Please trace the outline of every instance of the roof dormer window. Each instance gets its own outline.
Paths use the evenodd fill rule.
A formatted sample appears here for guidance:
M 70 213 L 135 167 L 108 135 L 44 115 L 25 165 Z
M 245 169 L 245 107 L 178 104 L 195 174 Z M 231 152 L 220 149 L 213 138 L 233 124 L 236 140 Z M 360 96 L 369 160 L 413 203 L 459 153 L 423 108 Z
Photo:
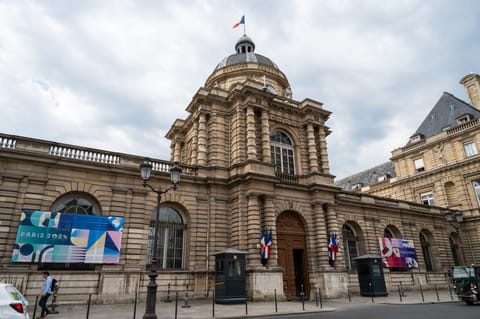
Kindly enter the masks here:
M 460 116 L 456 119 L 457 125 L 461 125 L 466 123 L 472 120 L 472 116 L 469 114 L 465 114 Z
M 423 138 L 422 134 L 417 134 L 413 136 L 410 139 L 410 143 L 414 143 L 419 142 Z
M 377 181 L 380 182 L 385 181 L 391 178 L 391 175 L 387 173 L 382 175 L 381 175 L 377 177 Z
M 352 187 L 352 190 L 357 191 L 357 190 L 361 190 L 362 186 L 363 186 L 362 183 L 356 183 L 358 184 L 354 184 Z

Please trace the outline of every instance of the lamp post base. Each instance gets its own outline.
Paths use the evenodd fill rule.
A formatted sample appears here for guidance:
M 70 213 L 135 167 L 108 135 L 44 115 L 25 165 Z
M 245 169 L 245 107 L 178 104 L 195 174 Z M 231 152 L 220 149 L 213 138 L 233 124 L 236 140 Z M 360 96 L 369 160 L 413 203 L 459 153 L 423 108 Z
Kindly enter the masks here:
M 157 289 L 156 278 L 158 275 L 155 269 L 153 269 L 149 272 L 148 276 L 150 280 L 147 286 L 146 307 L 145 313 L 143 317 L 143 319 L 157 319 L 156 310 L 156 303 Z

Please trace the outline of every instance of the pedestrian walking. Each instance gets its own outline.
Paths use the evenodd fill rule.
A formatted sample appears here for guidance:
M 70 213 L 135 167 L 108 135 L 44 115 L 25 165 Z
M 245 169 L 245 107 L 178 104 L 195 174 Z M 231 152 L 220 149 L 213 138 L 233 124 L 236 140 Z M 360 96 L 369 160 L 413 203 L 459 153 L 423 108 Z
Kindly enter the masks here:
M 41 318 L 45 318 L 49 313 L 49 311 L 47 307 L 47 302 L 49 297 L 52 293 L 52 278 L 49 273 L 50 272 L 46 271 L 42 273 L 44 280 L 41 287 L 41 292 L 39 296 L 40 298 L 39 303 L 38 303 L 41 308 L 41 315 L 37 319 Z

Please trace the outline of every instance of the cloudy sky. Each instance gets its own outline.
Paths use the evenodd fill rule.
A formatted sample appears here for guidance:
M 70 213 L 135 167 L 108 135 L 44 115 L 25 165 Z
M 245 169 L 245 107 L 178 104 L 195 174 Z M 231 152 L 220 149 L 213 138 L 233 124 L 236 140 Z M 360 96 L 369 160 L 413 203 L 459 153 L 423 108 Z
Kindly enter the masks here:
M 387 161 L 392 150 L 405 144 L 445 90 L 468 102 L 464 89 L 457 81 L 470 72 L 480 73 L 480 2 L 475 0 L 335 0 L 261 1 L 255 0 L 141 1 L 42 1 L 0 0 L 0 133 L 24 136 L 169 160 L 169 142 L 164 137 L 174 120 L 187 116 L 185 109 L 194 94 L 224 57 L 234 52 L 234 44 L 243 32 L 243 28 L 232 29 L 233 24 L 246 14 L 246 33 L 256 42 L 256 52 L 271 58 L 288 77 L 296 100 L 310 98 L 320 101 L 333 114 L 327 123 L 333 132 L 327 139 L 331 172 L 341 178 Z

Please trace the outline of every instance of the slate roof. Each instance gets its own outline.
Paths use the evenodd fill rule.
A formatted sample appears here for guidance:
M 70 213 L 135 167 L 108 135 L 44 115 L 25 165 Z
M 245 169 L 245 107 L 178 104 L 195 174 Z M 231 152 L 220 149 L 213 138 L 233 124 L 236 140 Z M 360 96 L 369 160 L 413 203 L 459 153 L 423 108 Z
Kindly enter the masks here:
M 471 105 L 464 101 L 445 91 L 413 135 L 411 137 L 421 134 L 423 138 L 427 138 L 437 134 L 444 130 L 458 125 L 456 119 L 469 113 L 473 119 L 480 118 L 480 111 Z M 336 186 L 340 187 L 344 190 L 351 191 L 354 186 L 358 184 L 365 186 L 373 185 L 378 183 L 378 177 L 384 174 L 389 174 L 391 178 L 396 176 L 393 162 L 390 161 L 334 182 Z M 407 144 L 411 143 L 410 139 Z
M 453 127 L 457 125 L 456 120 L 459 117 L 466 114 L 470 114 L 474 118 L 480 117 L 480 111 L 476 109 L 476 108 L 447 92 L 445 91 L 413 135 L 421 134 L 424 139 L 437 134 L 448 128 Z M 409 141 L 407 145 L 411 142 Z
M 335 185 L 342 188 L 343 190 L 352 191 L 354 186 L 360 183 L 362 186 L 366 186 L 378 183 L 378 178 L 386 174 L 388 174 L 391 178 L 396 176 L 394 167 L 393 162 L 389 161 L 379 165 L 356 174 L 350 176 L 335 182 Z

